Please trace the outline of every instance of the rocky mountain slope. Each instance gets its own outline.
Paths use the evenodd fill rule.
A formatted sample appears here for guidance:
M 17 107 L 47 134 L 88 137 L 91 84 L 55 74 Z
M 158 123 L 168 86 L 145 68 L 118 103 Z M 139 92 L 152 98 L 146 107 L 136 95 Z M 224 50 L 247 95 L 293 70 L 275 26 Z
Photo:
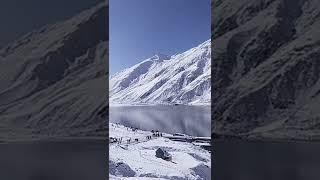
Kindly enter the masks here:
M 108 98 L 106 93 L 108 89 L 107 83 L 108 57 L 108 4 L 102 1 L 100 4 L 81 13 L 68 20 L 51 25 L 48 25 L 39 30 L 34 31 L 1 49 L 0 56 L 0 139 L 4 140 L 37 138 L 58 137 L 101 136 L 106 134 L 105 130 L 106 126 L 104 119 L 106 116 L 106 110 Z
M 163 55 L 156 55 L 141 62 L 114 75 L 110 79 L 110 86 L 109 95 L 111 104 L 159 104 L 163 103 L 168 104 L 176 103 L 189 104 L 209 104 L 211 99 L 211 41 L 208 40 L 198 46 L 180 54 L 171 56 Z
M 250 138 L 275 139 L 294 139 L 311 140 L 320 138 L 320 80 L 320 62 L 319 58 L 320 52 L 320 38 L 319 34 L 320 22 L 320 2 L 316 0 L 248 0 L 239 1 L 235 0 L 217 0 L 212 5 L 212 30 L 213 56 L 212 61 L 213 101 L 213 133 L 238 136 Z

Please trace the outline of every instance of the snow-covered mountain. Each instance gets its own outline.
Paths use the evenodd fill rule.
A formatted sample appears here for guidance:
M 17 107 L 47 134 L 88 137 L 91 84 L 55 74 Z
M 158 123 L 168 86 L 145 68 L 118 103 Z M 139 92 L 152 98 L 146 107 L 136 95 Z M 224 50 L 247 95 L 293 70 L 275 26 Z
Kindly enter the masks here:
M 110 104 L 158 104 L 162 103 L 169 104 L 175 103 L 190 104 L 210 104 L 211 94 L 211 40 L 208 40 L 197 46 L 180 54 L 177 54 L 172 56 L 162 55 L 156 55 L 141 62 L 114 75 L 110 79 L 110 85 L 109 96 Z
M 235 0 L 217 0 L 212 5 L 212 39 L 213 47 L 212 62 L 213 98 L 212 113 L 213 119 L 212 124 L 213 132 L 218 134 L 233 135 L 252 138 L 295 139 L 311 140 L 320 138 L 320 62 L 319 58 L 320 52 L 320 38 L 319 34 L 320 22 L 320 3 L 316 0 L 245 0 L 241 1 Z
M 107 110 L 107 104 L 108 76 L 107 72 L 108 68 L 108 5 L 106 1 L 101 3 L 67 20 L 43 27 L 28 34 L 14 42 L 7 45 L 0 50 L 0 140 L 28 139 L 30 138 L 96 136 L 106 137 L 106 131 L 107 127 L 105 121 Z

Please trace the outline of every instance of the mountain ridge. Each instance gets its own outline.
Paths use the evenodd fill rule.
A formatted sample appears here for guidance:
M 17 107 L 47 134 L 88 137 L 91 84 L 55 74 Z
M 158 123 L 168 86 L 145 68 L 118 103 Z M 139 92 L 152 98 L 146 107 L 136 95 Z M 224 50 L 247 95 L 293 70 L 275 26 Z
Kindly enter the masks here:
M 213 134 L 237 136 L 247 139 L 279 139 L 310 140 L 319 139 L 319 119 L 320 115 L 316 110 L 319 105 L 319 69 L 320 65 L 317 60 L 320 50 L 319 42 L 320 12 L 316 7 L 320 5 L 318 1 L 310 0 L 295 1 L 279 0 L 257 1 L 251 0 L 241 1 L 228 0 L 212 3 L 212 19 L 213 63 L 212 70 L 213 84 L 212 115 L 213 121 L 212 126 Z
M 84 11 L 64 21 L 61 21 L 51 25 L 47 25 L 40 29 L 27 34 L 10 44 L 0 50 L 0 124 L 1 130 L 0 135 L 0 139 L 6 141 L 21 139 L 32 139 L 56 137 L 94 137 L 105 138 L 107 133 L 104 121 L 106 117 L 108 99 L 107 97 L 108 65 L 108 2 L 101 2 L 95 6 Z M 106 84 L 105 88 L 100 84 Z
M 207 40 L 199 45 L 182 53 L 171 56 L 163 55 L 160 58 L 156 55 L 141 62 L 129 68 L 123 70 L 110 77 L 110 89 L 109 93 L 110 100 L 110 104 L 172 104 L 178 103 L 185 104 L 204 104 L 208 105 L 210 102 L 210 77 L 211 71 L 210 66 L 211 62 L 211 40 Z M 206 78 L 206 82 L 202 82 L 202 78 Z

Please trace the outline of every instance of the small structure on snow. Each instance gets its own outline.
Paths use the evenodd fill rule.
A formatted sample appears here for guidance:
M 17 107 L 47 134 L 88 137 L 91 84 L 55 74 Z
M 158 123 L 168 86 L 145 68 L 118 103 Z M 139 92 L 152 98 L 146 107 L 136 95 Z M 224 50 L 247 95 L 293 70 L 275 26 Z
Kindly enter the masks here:
M 183 136 L 181 137 L 186 136 L 184 134 L 180 133 L 174 133 L 173 136 Z
M 158 148 L 156 151 L 156 157 L 161 158 L 167 161 L 171 161 L 172 159 L 172 155 L 167 152 L 167 151 L 162 148 Z

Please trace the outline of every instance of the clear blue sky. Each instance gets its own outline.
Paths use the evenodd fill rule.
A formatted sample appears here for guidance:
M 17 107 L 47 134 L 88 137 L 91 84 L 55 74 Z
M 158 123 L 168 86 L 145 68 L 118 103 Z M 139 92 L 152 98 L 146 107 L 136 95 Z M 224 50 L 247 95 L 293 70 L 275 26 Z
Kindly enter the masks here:
M 110 72 L 111 75 L 123 69 L 131 66 L 139 62 L 152 56 L 156 53 L 171 55 L 185 51 L 209 39 L 211 32 L 211 8 L 210 4 L 211 0 L 109 0 L 110 22 L 110 39 L 109 46 L 110 50 L 109 54 Z

